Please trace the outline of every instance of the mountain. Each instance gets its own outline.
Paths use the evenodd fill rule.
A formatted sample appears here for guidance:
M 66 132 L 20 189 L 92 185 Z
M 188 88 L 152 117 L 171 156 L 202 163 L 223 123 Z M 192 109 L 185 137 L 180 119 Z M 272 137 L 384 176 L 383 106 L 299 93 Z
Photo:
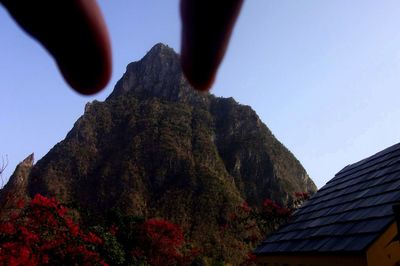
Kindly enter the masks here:
M 180 224 L 190 235 L 192 240 L 212 250 L 213 246 L 221 237 L 216 233 L 232 208 L 246 200 L 251 206 L 260 206 L 266 197 L 282 203 L 288 201 L 296 191 L 315 192 L 316 187 L 294 155 L 278 141 L 250 107 L 239 104 L 232 98 L 222 98 L 194 91 L 183 77 L 178 55 L 166 45 L 156 44 L 140 61 L 129 64 L 123 77 L 118 81 L 112 94 L 103 102 L 94 101 L 86 105 L 84 114 L 80 117 L 64 140 L 57 144 L 30 169 L 22 189 L 32 196 L 37 193 L 55 196 L 63 202 L 72 203 L 88 211 L 85 219 L 89 222 L 94 217 L 103 217 L 108 210 L 117 209 L 126 214 L 147 217 L 163 217 Z
M 18 205 L 18 201 L 21 200 L 26 201 L 29 197 L 27 189 L 28 185 L 29 175 L 33 166 L 34 160 L 34 156 L 35 155 L 31 154 L 20 163 L 17 166 L 14 172 L 9 179 L 7 183 L 0 191 L 0 203 L 1 209 L 6 210 L 14 207 Z M 1 212 L 0 217 L 8 213 Z

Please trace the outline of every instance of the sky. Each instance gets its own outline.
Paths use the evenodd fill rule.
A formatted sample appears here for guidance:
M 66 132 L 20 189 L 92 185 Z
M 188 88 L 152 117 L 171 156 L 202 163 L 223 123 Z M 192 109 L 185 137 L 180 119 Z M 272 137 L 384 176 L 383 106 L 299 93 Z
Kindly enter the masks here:
M 247 0 L 244 4 L 225 57 L 211 92 L 218 96 L 235 98 L 239 103 L 251 106 L 279 140 L 298 158 L 318 187 L 322 186 L 346 165 L 356 162 L 400 141 L 400 33 L 400 2 L 396 0 L 349 0 L 345 1 L 297 0 Z M 155 43 L 162 42 L 179 51 L 180 47 L 180 32 L 179 1 L 131 0 L 99 0 L 111 36 L 113 52 L 113 72 L 112 79 L 104 91 L 91 97 L 79 95 L 69 88 L 59 73 L 54 61 L 42 47 L 28 36 L 14 23 L 5 10 L 0 8 L 0 83 L 0 157 L 7 158 L 9 163 L 3 176 L 4 183 L 20 161 L 33 152 L 37 161 L 48 152 L 53 146 L 64 138 L 75 122 L 83 113 L 85 104 L 95 99 L 103 100 L 112 92 L 114 85 L 123 74 L 128 63 L 139 60 Z

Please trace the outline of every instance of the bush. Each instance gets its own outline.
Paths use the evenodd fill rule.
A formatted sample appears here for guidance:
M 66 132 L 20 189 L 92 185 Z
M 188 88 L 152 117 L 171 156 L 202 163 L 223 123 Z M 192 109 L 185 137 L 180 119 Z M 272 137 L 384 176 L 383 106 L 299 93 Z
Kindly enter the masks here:
M 107 265 L 100 256 L 98 250 L 105 241 L 92 232 L 84 233 L 79 226 L 68 214 L 68 209 L 53 198 L 50 199 L 37 194 L 30 203 L 26 204 L 19 202 L 17 211 L 14 212 L 9 219 L 0 223 L 0 265 L 20 266 L 47 265 Z

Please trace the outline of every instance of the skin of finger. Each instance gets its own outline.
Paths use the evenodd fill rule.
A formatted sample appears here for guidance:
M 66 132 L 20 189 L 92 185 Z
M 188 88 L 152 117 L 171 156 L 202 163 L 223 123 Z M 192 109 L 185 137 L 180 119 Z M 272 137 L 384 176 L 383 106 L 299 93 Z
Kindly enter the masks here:
M 243 4 L 243 0 L 181 0 L 180 5 L 182 24 L 181 57 L 182 69 L 189 82 L 196 89 L 202 91 L 207 91 L 213 84 L 219 66 L 225 54 L 234 26 Z
M 106 86 L 111 76 L 111 47 L 107 29 L 99 8 L 95 0 L 38 0 L 34 1 L 18 0 L 2 0 L 2 3 L 17 22 L 25 31 L 40 42 L 50 53 L 54 58 L 66 81 L 78 92 L 84 94 L 92 94 L 97 92 Z

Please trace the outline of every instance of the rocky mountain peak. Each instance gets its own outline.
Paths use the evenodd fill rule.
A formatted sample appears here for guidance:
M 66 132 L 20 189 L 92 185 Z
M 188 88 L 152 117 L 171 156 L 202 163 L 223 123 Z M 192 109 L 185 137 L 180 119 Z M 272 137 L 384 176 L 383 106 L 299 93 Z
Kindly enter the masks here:
M 158 43 L 152 47 L 142 59 L 143 63 L 153 63 L 153 64 L 157 61 L 162 64 L 162 63 L 177 62 L 179 65 L 179 55 L 170 47 L 169 46 L 162 43 Z
M 34 154 L 32 153 L 20 163 L 18 164 L 14 173 L 10 178 L 10 179 L 7 185 L 17 186 L 21 186 L 21 185 L 25 186 L 27 181 L 27 178 L 31 169 L 32 169 L 34 161 Z
M 2 190 L 1 188 L 0 199 L 0 206 L 2 206 L 2 209 L 5 210 L 15 205 L 18 200 L 22 199 L 26 199 L 27 195 L 27 191 L 29 175 L 33 167 L 34 163 L 34 154 L 32 153 L 20 163 L 17 166 L 14 172 L 11 176 L 8 182 Z M 6 210 L 0 214 L 0 216 L 6 214 Z
M 141 60 L 131 63 L 127 66 L 126 71 L 121 79 L 117 83 L 109 99 L 128 94 L 132 94 L 136 97 L 143 98 L 149 98 L 154 97 L 164 99 L 170 101 L 188 102 L 199 101 L 205 101 L 207 94 L 196 92 L 185 79 L 181 68 L 179 55 L 170 47 L 162 43 L 158 43 L 150 49 L 150 50 Z

